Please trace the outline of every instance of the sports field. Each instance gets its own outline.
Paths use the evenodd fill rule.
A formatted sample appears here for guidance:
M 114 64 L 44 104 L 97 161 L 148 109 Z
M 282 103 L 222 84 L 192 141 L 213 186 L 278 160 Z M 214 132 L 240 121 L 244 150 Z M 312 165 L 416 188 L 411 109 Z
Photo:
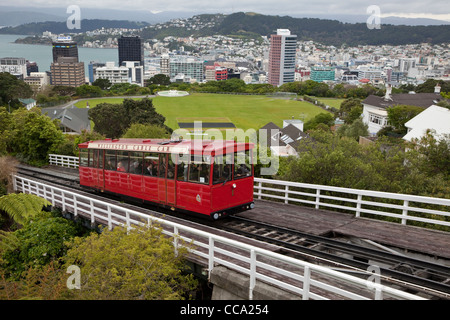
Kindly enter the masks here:
M 269 122 L 273 122 L 282 128 L 283 120 L 295 118 L 305 122 L 312 118 L 318 114 L 328 112 L 310 103 L 287 99 L 253 95 L 196 94 L 183 97 L 153 97 L 153 104 L 158 112 L 166 117 L 166 125 L 174 129 L 179 128 L 178 122 L 194 121 L 223 122 L 229 122 L 234 124 L 236 128 L 246 130 L 251 128 L 257 130 Z M 86 107 L 86 100 L 91 108 L 98 104 L 103 102 L 112 103 L 120 103 L 121 99 L 111 98 L 101 98 L 99 99 L 82 100 L 75 104 L 77 107 L 82 108 Z

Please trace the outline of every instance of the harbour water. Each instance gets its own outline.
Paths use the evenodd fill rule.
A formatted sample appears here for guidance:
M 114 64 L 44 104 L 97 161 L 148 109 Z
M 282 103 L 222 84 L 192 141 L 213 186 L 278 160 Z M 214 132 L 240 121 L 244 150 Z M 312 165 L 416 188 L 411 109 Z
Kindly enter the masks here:
M 50 71 L 50 65 L 53 61 L 52 52 L 52 47 L 48 45 L 40 45 L 18 44 L 13 42 L 17 39 L 27 37 L 23 35 L 0 35 L 0 58 L 7 57 L 13 57 L 24 58 L 27 60 L 36 62 L 40 72 Z M 118 49 L 110 49 L 88 48 L 78 47 L 79 61 L 85 62 L 85 75 L 88 76 L 88 64 L 92 61 L 104 62 L 113 61 L 118 65 Z

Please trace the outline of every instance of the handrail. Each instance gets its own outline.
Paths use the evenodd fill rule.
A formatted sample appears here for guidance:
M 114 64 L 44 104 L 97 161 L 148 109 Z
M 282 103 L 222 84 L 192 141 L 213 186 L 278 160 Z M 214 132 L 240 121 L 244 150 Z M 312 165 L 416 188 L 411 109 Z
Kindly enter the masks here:
M 70 156 L 53 154 L 49 154 L 49 164 L 72 168 L 78 168 L 79 162 L 79 158 L 74 156 Z
M 338 209 L 353 212 L 356 217 L 360 217 L 362 213 L 378 216 L 383 216 L 400 219 L 401 223 L 405 225 L 409 221 L 415 221 L 450 227 L 450 206 L 450 199 L 428 197 L 394 193 L 346 188 L 276 180 L 259 178 L 255 178 L 254 195 L 259 199 L 267 198 L 281 200 L 285 203 L 300 203 L 310 205 L 319 210 L 322 207 Z M 439 210 L 432 208 L 426 208 L 422 206 L 434 206 L 445 207 Z
M 245 274 L 250 277 L 249 292 L 249 299 L 253 299 L 253 293 L 257 280 L 275 285 L 285 290 L 301 295 L 303 299 L 330 299 L 325 295 L 330 294 L 347 299 L 378 299 L 389 298 L 420 300 L 424 298 L 383 285 L 376 281 L 372 281 L 374 274 L 369 272 L 367 276 L 367 280 L 349 275 L 335 270 L 282 255 L 274 252 L 193 228 L 145 214 L 117 205 L 109 203 L 54 186 L 42 183 L 16 175 L 14 175 L 14 187 L 15 191 L 34 194 L 47 200 L 64 211 L 70 211 L 76 216 L 81 215 L 90 219 L 91 223 L 106 223 L 111 230 L 115 225 L 130 228 L 139 225 L 145 225 L 150 226 L 156 223 L 163 228 L 163 234 L 173 237 L 175 250 L 184 243 L 188 243 L 189 253 L 199 258 L 205 260 L 209 274 L 216 265 L 221 265 Z M 347 284 L 347 289 L 342 289 L 332 283 L 336 281 Z M 280 276 L 287 280 L 279 280 Z

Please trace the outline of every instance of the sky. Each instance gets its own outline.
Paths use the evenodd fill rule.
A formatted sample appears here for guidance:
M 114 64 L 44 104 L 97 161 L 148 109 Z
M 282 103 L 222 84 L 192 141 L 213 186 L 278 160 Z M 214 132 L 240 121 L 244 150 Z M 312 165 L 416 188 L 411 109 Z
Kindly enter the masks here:
M 365 15 L 370 16 L 366 9 L 372 5 L 378 5 L 381 17 L 393 15 L 402 17 L 419 18 L 431 18 L 450 21 L 450 8 L 448 0 L 407 0 L 348 0 L 344 1 L 334 0 L 224 0 L 220 1 L 202 0 L 103 0 L 16 0 L 12 2 L 8 0 L 0 0 L 0 5 L 6 6 L 10 5 L 19 6 L 29 10 L 33 7 L 67 7 L 71 5 L 78 5 L 81 9 L 85 8 L 129 10 L 145 10 L 155 13 L 171 11 L 183 11 L 199 13 L 222 13 L 229 14 L 235 12 L 255 12 L 263 14 L 299 16 L 345 14 Z

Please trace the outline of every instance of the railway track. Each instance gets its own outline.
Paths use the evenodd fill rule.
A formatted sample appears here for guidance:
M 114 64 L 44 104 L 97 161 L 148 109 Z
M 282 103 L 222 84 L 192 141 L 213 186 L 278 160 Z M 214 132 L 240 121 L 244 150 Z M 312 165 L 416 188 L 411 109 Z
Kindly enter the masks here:
M 394 284 L 412 293 L 423 293 L 432 299 L 450 299 L 450 268 L 445 266 L 407 257 L 402 255 L 390 253 L 383 250 L 374 249 L 321 236 L 317 236 L 297 231 L 242 218 L 237 216 L 232 216 L 227 219 L 214 222 L 185 215 L 174 214 L 169 210 L 165 210 L 152 207 L 152 209 L 166 215 L 171 215 L 190 221 L 208 225 L 208 226 L 252 238 L 279 246 L 279 253 L 292 256 L 331 267 L 339 270 L 366 278 L 370 275 L 367 271 L 370 266 L 377 265 L 380 269 L 380 277 L 383 282 Z M 17 169 L 20 174 L 67 187 L 83 190 L 74 176 L 69 174 L 25 166 L 21 166 Z
M 317 236 L 289 229 L 250 220 L 238 216 L 234 216 L 226 221 L 220 221 L 220 229 L 236 233 L 280 246 L 280 252 L 290 255 L 295 256 L 338 269 L 343 272 L 362 275 L 367 278 L 367 271 L 369 267 L 376 265 L 380 267 L 380 277 L 384 280 L 407 288 L 412 291 L 425 292 L 431 295 L 446 299 L 450 299 L 450 268 L 445 266 L 424 261 L 380 250 L 374 249 L 321 236 Z

